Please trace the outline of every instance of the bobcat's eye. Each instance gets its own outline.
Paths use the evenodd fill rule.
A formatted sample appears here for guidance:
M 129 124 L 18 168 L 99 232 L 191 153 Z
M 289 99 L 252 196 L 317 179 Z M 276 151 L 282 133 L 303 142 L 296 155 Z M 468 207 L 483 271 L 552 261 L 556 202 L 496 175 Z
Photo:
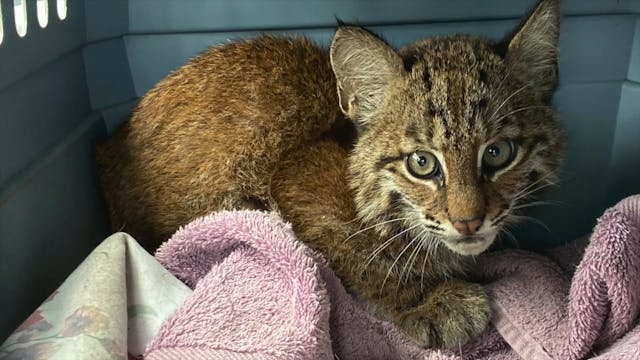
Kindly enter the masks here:
M 417 151 L 410 154 L 407 158 L 407 167 L 410 173 L 417 178 L 426 179 L 433 177 L 439 174 L 439 164 L 436 158 L 432 153 L 421 151 Z
M 516 158 L 517 146 L 512 140 L 502 140 L 491 144 L 484 150 L 482 161 L 482 165 L 489 170 L 495 171 L 505 167 L 511 163 Z

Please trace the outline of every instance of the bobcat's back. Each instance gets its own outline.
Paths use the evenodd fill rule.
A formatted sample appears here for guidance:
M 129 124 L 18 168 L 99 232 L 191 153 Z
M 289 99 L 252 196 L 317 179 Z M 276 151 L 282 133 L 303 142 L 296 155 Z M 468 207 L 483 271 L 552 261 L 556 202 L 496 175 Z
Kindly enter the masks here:
M 143 97 L 129 120 L 111 139 L 97 148 L 102 185 L 109 209 L 113 228 L 126 230 L 150 248 L 167 239 L 179 227 L 195 217 L 220 209 L 275 206 L 269 192 L 272 176 L 283 155 L 300 145 L 320 136 L 342 117 L 337 102 L 336 87 L 327 52 L 305 38 L 285 39 L 265 36 L 211 48 L 165 78 Z

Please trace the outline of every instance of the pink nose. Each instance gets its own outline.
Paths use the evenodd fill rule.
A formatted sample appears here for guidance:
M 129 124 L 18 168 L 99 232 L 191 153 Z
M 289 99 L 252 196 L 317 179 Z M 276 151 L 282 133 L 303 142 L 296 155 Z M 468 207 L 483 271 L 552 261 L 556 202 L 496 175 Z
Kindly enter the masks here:
M 461 220 L 452 221 L 454 227 L 460 234 L 468 236 L 476 233 L 482 224 L 482 219 L 474 219 L 472 220 L 465 220 L 459 221 Z

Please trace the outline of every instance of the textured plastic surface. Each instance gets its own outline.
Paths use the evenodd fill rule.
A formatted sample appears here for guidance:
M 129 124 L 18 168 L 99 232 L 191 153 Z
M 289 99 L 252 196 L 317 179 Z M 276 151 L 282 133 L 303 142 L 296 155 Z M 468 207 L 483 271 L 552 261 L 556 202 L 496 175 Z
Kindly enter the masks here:
M 68 14 L 64 22 L 57 18 L 55 0 L 49 0 L 49 24 L 43 30 L 37 23 L 35 1 L 27 1 L 28 26 L 25 38 L 17 37 L 14 24 L 12 0 L 0 0 L 4 37 L 0 46 L 0 287 L 0 341 L 41 302 L 108 232 L 104 210 L 93 173 L 92 142 L 119 127 L 138 97 L 169 72 L 208 46 L 266 31 L 287 34 L 305 34 L 327 45 L 337 18 L 369 26 L 398 46 L 426 36 L 466 32 L 498 39 L 534 4 L 536 0 L 454 0 L 445 2 L 437 0 L 371 1 L 347 0 L 107 0 L 68 0 Z M 531 212 L 549 226 L 550 232 L 534 224 L 519 230 L 521 246 L 550 245 L 589 232 L 600 212 L 627 194 L 640 192 L 640 33 L 640 0 L 564 0 L 560 63 L 561 85 L 554 100 L 567 127 L 569 144 L 562 186 L 548 195 L 564 204 Z

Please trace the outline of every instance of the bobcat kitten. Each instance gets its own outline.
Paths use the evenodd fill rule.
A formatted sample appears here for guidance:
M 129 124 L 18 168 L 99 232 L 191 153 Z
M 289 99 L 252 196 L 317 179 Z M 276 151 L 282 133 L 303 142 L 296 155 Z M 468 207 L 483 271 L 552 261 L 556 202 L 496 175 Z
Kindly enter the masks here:
M 487 250 L 505 224 L 515 220 L 514 212 L 533 191 L 553 182 L 562 150 L 562 131 L 550 102 L 557 83 L 557 48 L 560 13 L 558 0 L 542 0 L 522 25 L 503 43 L 495 44 L 473 36 L 455 36 L 422 40 L 397 51 L 365 29 L 349 26 L 338 27 L 329 52 L 307 40 L 264 36 L 211 48 L 162 80 L 142 98 L 129 120 L 109 141 L 97 148 L 101 179 L 114 228 L 123 228 L 153 250 L 180 226 L 212 211 L 243 208 L 276 210 L 290 223 L 300 240 L 323 255 L 353 295 L 374 306 L 379 315 L 393 322 L 423 346 L 455 348 L 481 333 L 491 317 L 487 295 L 480 285 L 462 280 L 473 256 Z

